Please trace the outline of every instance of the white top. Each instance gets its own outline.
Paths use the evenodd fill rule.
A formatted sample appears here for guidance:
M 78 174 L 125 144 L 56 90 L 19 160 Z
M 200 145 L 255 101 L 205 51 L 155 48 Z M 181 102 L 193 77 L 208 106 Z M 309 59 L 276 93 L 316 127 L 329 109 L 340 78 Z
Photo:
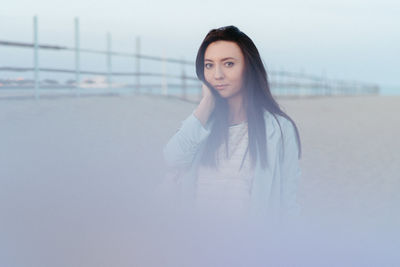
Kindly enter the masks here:
M 226 155 L 226 148 L 224 143 L 220 146 L 217 152 L 217 170 L 209 167 L 199 166 L 196 184 L 196 206 L 200 211 L 221 213 L 229 215 L 244 215 L 247 211 L 250 204 L 251 188 L 254 172 L 251 168 L 250 161 L 250 157 L 248 149 L 248 125 L 246 121 L 242 123 L 230 126 L 229 129 L 229 141 L 228 139 L 229 148 L 228 155 Z M 239 171 L 244 155 L 245 157 L 242 168 Z
M 296 199 L 301 173 L 299 158 L 299 149 L 295 125 L 288 119 L 280 115 L 264 110 L 263 115 L 265 125 L 267 152 L 266 162 L 267 168 L 263 168 L 259 156 L 255 164 L 255 174 L 252 182 L 250 215 L 263 221 L 283 223 L 290 222 L 300 218 L 301 208 Z M 164 147 L 163 154 L 167 166 L 176 172 L 176 179 L 177 183 L 175 189 L 178 203 L 186 210 L 193 208 L 196 194 L 196 186 L 201 157 L 204 150 L 204 141 L 209 137 L 214 120 L 210 118 L 204 126 L 192 112 L 182 123 L 181 126 Z M 211 177 L 217 179 L 216 175 Z

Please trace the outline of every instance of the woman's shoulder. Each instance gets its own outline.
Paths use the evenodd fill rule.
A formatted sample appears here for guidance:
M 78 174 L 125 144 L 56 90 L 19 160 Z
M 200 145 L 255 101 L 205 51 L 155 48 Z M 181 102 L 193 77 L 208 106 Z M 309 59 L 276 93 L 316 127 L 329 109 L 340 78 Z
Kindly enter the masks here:
M 275 129 L 278 128 L 282 129 L 282 131 L 291 131 L 292 128 L 294 128 L 294 126 L 291 120 L 284 116 L 279 114 L 273 113 L 267 110 L 264 110 L 264 117 L 267 128 L 270 126 L 269 128 Z
M 278 114 L 274 114 L 268 111 L 264 112 L 264 117 L 267 122 L 267 132 L 270 132 L 268 136 L 277 136 L 278 139 L 284 139 L 281 141 L 290 143 L 289 147 L 290 146 L 296 146 L 299 152 L 299 157 L 301 154 L 301 149 L 298 136 L 297 126 L 294 123 L 290 118 Z M 271 129 L 268 129 L 268 125 L 269 127 Z

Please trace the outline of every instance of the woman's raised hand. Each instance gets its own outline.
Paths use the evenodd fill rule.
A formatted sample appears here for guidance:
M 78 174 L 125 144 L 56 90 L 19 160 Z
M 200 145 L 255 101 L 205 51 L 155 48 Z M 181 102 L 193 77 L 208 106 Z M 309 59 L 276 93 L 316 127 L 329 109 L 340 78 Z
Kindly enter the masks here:
M 204 83 L 202 83 L 202 99 L 205 99 L 209 101 L 211 105 L 211 111 L 214 108 L 215 104 L 215 97 L 213 93 L 209 87 Z
M 206 84 L 202 83 L 202 98 L 207 97 L 213 97 L 211 90 Z
M 207 124 L 206 123 L 215 106 L 215 97 L 211 91 L 210 87 L 209 89 L 203 82 L 202 87 L 202 98 L 194 113 L 195 116 L 200 120 L 203 125 L 203 126 Z

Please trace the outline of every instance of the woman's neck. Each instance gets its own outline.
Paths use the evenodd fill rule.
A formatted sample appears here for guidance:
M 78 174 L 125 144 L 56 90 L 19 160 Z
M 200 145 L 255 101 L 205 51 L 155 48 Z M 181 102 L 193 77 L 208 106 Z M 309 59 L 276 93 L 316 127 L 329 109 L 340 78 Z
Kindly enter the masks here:
M 232 124 L 237 124 L 247 120 L 246 111 L 245 107 L 244 106 L 243 96 L 240 94 L 228 99 L 229 111 L 229 123 Z

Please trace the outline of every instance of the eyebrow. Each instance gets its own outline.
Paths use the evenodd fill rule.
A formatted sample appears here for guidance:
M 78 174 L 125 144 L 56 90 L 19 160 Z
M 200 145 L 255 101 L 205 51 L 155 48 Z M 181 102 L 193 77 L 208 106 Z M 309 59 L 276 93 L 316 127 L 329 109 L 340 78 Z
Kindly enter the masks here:
M 223 61 L 228 59 L 232 59 L 237 60 L 236 58 L 231 57 L 227 57 L 220 60 Z M 203 60 L 206 61 L 211 61 L 213 60 L 207 59 Z

